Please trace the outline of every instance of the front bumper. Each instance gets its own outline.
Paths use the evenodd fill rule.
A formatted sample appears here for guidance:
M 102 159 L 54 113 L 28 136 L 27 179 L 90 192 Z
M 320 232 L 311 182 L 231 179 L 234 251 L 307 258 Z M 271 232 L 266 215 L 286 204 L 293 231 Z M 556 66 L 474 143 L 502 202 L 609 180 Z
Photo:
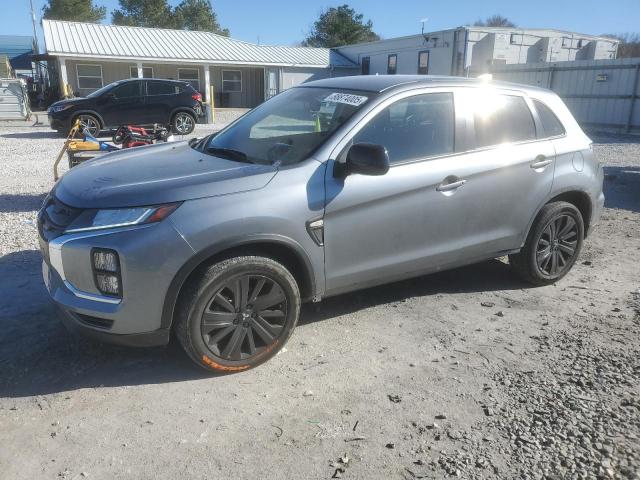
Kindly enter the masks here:
M 101 340 L 126 345 L 148 346 L 167 344 L 169 337 L 169 329 L 161 325 L 164 300 L 171 281 L 180 268 L 194 253 L 169 220 L 157 224 L 143 225 L 134 227 L 63 235 L 53 240 L 48 244 L 41 239 L 41 248 L 43 252 L 43 278 L 50 295 L 63 314 L 63 321 L 70 329 Z M 91 248 L 108 248 L 116 251 L 120 258 L 123 295 L 121 299 L 102 295 L 95 286 L 91 266 Z

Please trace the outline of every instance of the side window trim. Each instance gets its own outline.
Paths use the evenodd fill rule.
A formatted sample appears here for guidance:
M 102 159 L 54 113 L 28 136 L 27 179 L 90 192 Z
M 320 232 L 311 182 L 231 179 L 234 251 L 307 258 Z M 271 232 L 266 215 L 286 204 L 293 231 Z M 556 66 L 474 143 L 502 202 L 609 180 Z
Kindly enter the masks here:
M 431 161 L 436 159 L 455 156 L 460 154 L 459 147 L 460 147 L 459 138 L 463 136 L 465 126 L 458 114 L 456 96 L 456 92 L 457 88 L 438 88 L 418 89 L 399 93 L 388 98 L 373 106 L 349 131 L 345 133 L 341 139 L 332 150 L 329 159 L 333 159 L 338 162 L 344 162 L 349 148 L 353 143 L 354 138 L 383 110 L 398 102 L 408 98 L 430 94 L 449 94 L 452 96 L 453 108 L 453 151 L 446 153 L 413 158 L 389 164 L 390 168 L 414 163 Z

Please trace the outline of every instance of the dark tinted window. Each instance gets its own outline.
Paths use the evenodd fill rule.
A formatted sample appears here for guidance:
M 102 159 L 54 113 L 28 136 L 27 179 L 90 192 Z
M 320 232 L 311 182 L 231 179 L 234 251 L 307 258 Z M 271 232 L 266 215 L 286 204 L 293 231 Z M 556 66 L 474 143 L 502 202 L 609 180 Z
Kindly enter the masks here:
M 112 90 L 112 94 L 117 98 L 121 98 L 140 97 L 140 92 L 141 82 L 137 81 L 132 82 L 127 82 L 118 86 Z
M 418 74 L 424 75 L 428 74 L 429 55 L 429 51 L 421 51 L 423 52 L 419 52 L 418 63 Z
M 453 95 L 449 93 L 436 93 L 415 96 L 400 100 L 386 108 L 373 118 L 354 138 L 354 143 L 371 143 L 380 144 L 387 148 L 391 164 L 404 161 L 454 152 L 454 116 Z
M 476 142 L 476 147 L 482 147 L 520 141 L 532 140 L 536 138 L 536 133 L 534 121 L 526 101 L 522 97 L 506 95 L 495 95 L 484 92 L 477 92 L 473 107 Z
M 396 54 L 392 54 L 388 56 L 388 61 L 387 74 L 396 74 L 397 68 L 397 56 Z
M 149 96 L 160 95 L 169 95 L 178 93 L 179 91 L 178 87 L 174 84 L 165 82 L 157 82 L 148 82 L 147 87 L 147 91 Z
M 361 74 L 364 75 L 369 75 L 370 71 L 370 57 L 367 56 L 362 58 L 361 70 Z
M 545 137 L 549 137 L 562 135 L 566 132 L 561 122 L 549 107 L 540 101 L 534 100 L 534 104 L 543 127 Z

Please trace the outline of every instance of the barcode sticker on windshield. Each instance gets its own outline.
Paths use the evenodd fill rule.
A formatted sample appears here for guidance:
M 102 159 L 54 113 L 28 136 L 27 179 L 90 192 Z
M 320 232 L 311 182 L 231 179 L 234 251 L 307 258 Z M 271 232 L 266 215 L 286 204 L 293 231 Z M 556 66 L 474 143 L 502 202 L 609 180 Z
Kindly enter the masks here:
M 331 102 L 349 104 L 349 105 L 358 106 L 362 105 L 363 103 L 367 101 L 368 97 L 350 94 L 336 92 L 331 94 L 324 99 L 325 102 Z

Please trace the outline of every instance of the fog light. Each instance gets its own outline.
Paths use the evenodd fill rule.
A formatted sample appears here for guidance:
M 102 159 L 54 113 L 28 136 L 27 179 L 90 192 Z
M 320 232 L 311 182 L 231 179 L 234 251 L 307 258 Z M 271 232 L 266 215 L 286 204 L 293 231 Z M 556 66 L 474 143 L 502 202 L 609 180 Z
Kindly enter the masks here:
M 96 278 L 97 288 L 104 294 L 116 296 L 120 296 L 120 284 L 118 276 L 110 274 L 97 273 Z
M 116 252 L 108 250 L 94 250 L 93 255 L 93 266 L 95 270 L 111 272 L 118 272 L 119 268 L 118 256 Z
M 122 297 L 122 291 L 120 265 L 118 253 L 113 250 L 107 249 L 100 249 L 96 248 L 91 250 L 92 267 L 95 283 L 97 288 L 102 294 L 112 296 Z

